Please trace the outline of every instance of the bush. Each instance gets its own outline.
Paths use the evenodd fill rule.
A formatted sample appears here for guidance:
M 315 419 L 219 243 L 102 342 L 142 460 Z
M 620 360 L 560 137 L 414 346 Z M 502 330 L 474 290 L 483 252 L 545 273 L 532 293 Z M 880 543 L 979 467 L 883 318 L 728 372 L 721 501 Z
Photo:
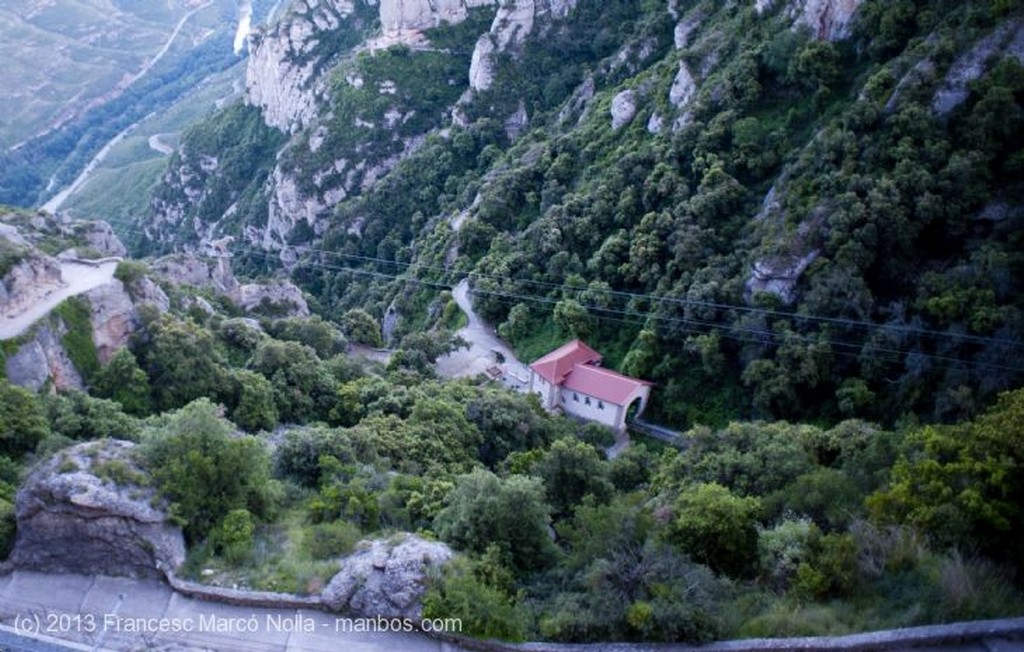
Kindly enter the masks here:
M 716 571 L 734 576 L 748 575 L 755 567 L 758 537 L 756 517 L 760 509 L 760 500 L 750 497 L 742 498 L 734 495 L 726 488 L 716 484 L 700 484 L 684 490 L 675 503 L 676 515 L 669 527 L 669 537 L 696 561 L 706 564 Z
M 482 581 L 475 573 L 475 565 L 466 558 L 458 558 L 445 566 L 440 576 L 433 579 L 423 599 L 423 618 L 459 618 L 462 622 L 462 633 L 482 639 L 498 639 L 508 641 L 524 641 L 529 620 L 528 615 L 515 599 Z
M 264 445 L 253 437 L 233 435 L 231 424 L 219 415 L 217 407 L 205 399 L 200 399 L 157 422 L 157 426 L 144 435 L 143 454 L 156 484 L 171 503 L 171 517 L 184 528 L 187 539 L 193 543 L 203 540 L 231 510 L 247 509 L 256 517 L 267 518 L 275 506 L 278 485 L 271 481 L 269 459 Z
M 362 537 L 362 532 L 358 526 L 348 521 L 339 520 L 331 522 L 315 524 L 303 529 L 302 540 L 302 548 L 309 557 L 314 560 L 324 560 L 344 556 L 350 553 Z
M 118 263 L 113 276 L 127 286 L 129 286 L 149 273 L 149 268 L 145 263 L 134 260 L 123 260 Z

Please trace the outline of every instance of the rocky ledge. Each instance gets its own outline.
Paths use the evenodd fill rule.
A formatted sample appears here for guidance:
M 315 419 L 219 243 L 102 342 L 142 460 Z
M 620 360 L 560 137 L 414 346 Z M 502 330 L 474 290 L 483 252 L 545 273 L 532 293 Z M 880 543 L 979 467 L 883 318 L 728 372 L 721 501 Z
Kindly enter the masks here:
M 133 442 L 106 440 L 80 444 L 64 450 L 39 465 L 29 474 L 16 498 L 17 535 L 14 547 L 5 565 L 10 569 L 125 576 L 163 578 L 185 560 L 185 545 L 181 529 L 168 524 L 162 501 L 154 488 L 148 486 L 148 478 L 132 458 Z

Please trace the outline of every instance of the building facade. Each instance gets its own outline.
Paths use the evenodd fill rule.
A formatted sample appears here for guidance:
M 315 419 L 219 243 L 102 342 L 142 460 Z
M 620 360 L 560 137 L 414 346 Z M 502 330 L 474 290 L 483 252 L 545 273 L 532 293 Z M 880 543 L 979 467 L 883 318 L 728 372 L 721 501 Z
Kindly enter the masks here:
M 549 353 L 530 364 L 529 392 L 536 394 L 546 409 L 560 409 L 566 413 L 588 421 L 599 423 L 620 431 L 624 430 L 629 419 L 640 415 L 646 407 L 653 383 L 630 377 L 600 366 L 601 355 L 578 339 L 570 342 Z

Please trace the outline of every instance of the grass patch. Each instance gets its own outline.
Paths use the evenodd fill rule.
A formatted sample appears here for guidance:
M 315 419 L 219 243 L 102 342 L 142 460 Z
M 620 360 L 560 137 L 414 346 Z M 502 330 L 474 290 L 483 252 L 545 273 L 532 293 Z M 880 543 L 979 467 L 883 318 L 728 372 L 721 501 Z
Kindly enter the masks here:
M 97 349 L 92 338 L 91 310 L 87 300 L 81 297 L 72 297 L 61 303 L 55 310 L 64 322 L 67 331 L 62 338 L 62 342 L 72 362 L 78 371 L 87 382 L 91 380 L 100 369 Z

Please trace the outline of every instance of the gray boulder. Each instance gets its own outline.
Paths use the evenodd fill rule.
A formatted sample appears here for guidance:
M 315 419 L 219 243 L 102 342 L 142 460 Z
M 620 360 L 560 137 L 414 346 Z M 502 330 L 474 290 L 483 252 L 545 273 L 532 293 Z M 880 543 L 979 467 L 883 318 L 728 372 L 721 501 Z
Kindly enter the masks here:
M 16 498 L 17 537 L 6 565 L 17 569 L 84 574 L 163 578 L 180 565 L 186 556 L 182 529 L 167 523 L 167 515 L 155 489 L 148 485 L 148 478 L 132 458 L 133 443 L 118 439 L 84 443 L 63 450 L 40 464 L 29 474 Z
M 419 619 L 422 611 L 421 599 L 424 593 L 427 576 L 431 569 L 440 567 L 453 557 L 453 552 L 446 544 L 426 540 L 414 535 L 402 535 L 399 539 L 369 541 L 361 544 L 362 548 L 344 559 L 342 569 L 330 581 L 321 594 L 323 603 L 332 610 L 357 616 Z

